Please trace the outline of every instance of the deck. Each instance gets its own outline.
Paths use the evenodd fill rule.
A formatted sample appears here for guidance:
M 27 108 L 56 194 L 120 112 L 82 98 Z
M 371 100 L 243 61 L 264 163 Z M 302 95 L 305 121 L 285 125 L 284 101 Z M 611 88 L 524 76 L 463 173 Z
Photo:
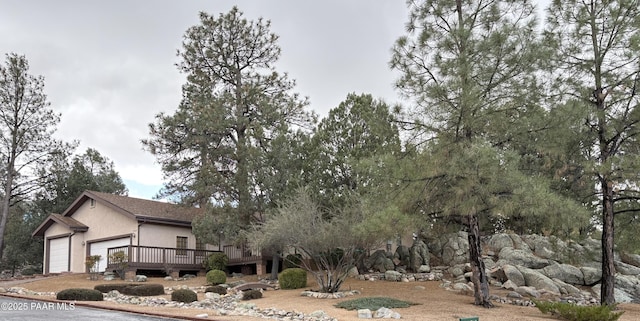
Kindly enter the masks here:
M 126 269 L 169 270 L 177 271 L 184 270 L 200 270 L 204 269 L 203 262 L 210 254 L 224 252 L 228 258 L 228 266 L 247 265 L 251 264 L 262 265 L 266 257 L 261 253 L 256 253 L 246 248 L 229 245 L 223 247 L 221 251 L 186 249 L 130 245 L 126 246 L 115 247 L 107 249 L 107 269 L 114 269 L 118 268 L 118 263 L 113 261 L 112 255 L 120 252 L 126 263 Z

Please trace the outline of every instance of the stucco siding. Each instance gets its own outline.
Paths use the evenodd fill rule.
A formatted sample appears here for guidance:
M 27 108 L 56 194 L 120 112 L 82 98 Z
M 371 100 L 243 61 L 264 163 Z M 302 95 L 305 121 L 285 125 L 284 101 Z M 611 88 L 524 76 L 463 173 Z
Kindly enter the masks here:
M 56 223 L 54 223 L 46 230 L 44 236 L 45 242 L 43 242 L 44 249 L 43 264 L 43 274 L 48 272 L 47 269 L 47 265 L 49 260 L 48 245 L 48 239 L 63 235 L 67 235 L 73 232 L 70 229 L 63 225 Z
M 82 244 L 84 237 L 83 233 L 77 233 L 71 236 L 71 249 L 70 264 L 71 272 L 78 273 L 85 272 L 85 265 L 86 255 L 84 255 L 84 245 Z
M 85 261 L 87 254 L 87 243 L 97 240 L 118 236 L 131 235 L 137 231 L 137 221 L 112 209 L 97 202 L 96 201 L 92 207 L 91 202 L 88 201 L 83 204 L 72 215 L 73 218 L 89 227 L 86 232 L 77 233 L 72 237 L 71 258 L 71 266 L 72 272 L 81 273 L 86 271 Z M 46 231 L 51 230 L 53 226 Z
M 53 223 L 46 231 L 45 234 L 45 239 L 68 233 L 72 233 L 72 231 L 67 227 L 63 225 L 57 223 Z
M 187 237 L 187 248 L 191 249 L 195 249 L 196 245 L 196 239 L 192 232 L 190 227 L 180 227 L 145 223 L 147 224 L 141 224 L 139 230 L 138 245 L 143 246 L 149 246 L 175 248 L 176 246 L 176 240 L 177 236 Z

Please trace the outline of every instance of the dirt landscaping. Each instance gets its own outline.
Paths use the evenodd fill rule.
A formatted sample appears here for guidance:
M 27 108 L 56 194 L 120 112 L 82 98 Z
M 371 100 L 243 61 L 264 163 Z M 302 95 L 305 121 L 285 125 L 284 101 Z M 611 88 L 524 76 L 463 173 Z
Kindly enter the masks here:
M 260 308 L 274 307 L 290 311 L 298 311 L 307 314 L 321 309 L 332 317 L 342 320 L 358 320 L 356 312 L 333 307 L 336 303 L 358 297 L 385 296 L 418 303 L 408 308 L 393 309 L 401 314 L 403 320 L 429 320 L 438 321 L 447 320 L 456 321 L 460 318 L 478 316 L 479 320 L 512 321 L 556 320 L 550 316 L 540 313 L 538 309 L 497 303 L 495 308 L 486 309 L 473 305 L 473 296 L 449 291 L 440 287 L 440 281 L 420 282 L 362 281 L 350 278 L 343 287 L 344 290 L 358 290 L 362 293 L 356 296 L 342 299 L 319 299 L 300 296 L 301 290 L 269 290 L 264 292 L 263 298 L 250 301 Z M 36 292 L 55 292 L 69 288 L 92 288 L 98 284 L 121 281 L 89 281 L 87 274 L 74 274 L 42 279 L 20 284 L 0 282 L 0 287 L 20 286 Z M 200 313 L 209 313 L 209 320 L 234 321 L 260 319 L 243 316 L 217 316 L 214 310 L 144 307 L 126 304 L 119 304 L 105 301 L 89 303 L 97 307 L 121 309 L 142 313 L 160 314 L 180 318 L 193 318 Z M 160 283 L 166 286 L 186 285 L 193 287 L 202 286 L 206 283 L 203 277 L 182 281 L 165 280 L 161 278 L 149 278 L 148 283 Z M 640 320 L 640 305 L 632 304 L 622 304 L 618 307 L 626 312 L 619 320 L 624 321 Z M 503 296 L 506 292 L 492 287 L 492 293 Z M 258 279 L 254 276 L 243 277 L 244 281 L 253 282 Z M 203 294 L 199 292 L 199 299 L 204 299 Z M 314 286 L 311 281 L 309 289 Z M 227 281 L 237 280 L 231 278 Z M 168 295 L 163 296 L 169 300 Z

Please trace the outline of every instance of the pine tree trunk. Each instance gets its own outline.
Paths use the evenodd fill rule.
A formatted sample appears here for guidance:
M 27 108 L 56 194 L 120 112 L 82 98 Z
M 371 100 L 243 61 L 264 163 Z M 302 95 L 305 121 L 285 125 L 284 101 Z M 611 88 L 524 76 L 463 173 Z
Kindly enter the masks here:
M 277 253 L 279 252 L 274 252 L 272 258 L 271 278 L 272 280 L 276 280 L 278 279 L 278 275 L 279 265 L 280 255 Z
M 7 175 L 5 184 L 4 189 L 4 194 L 2 198 L 2 204 L 0 204 L 1 208 L 0 213 L 0 260 L 2 260 L 4 252 L 5 243 L 4 242 L 4 238 L 11 200 L 12 193 L 12 189 L 14 177 L 14 167 L 15 159 L 16 158 L 12 157 L 9 162 L 9 170 L 7 170 Z
M 482 259 L 481 252 L 479 225 L 477 214 L 469 214 L 469 232 L 468 236 L 470 261 L 472 270 L 472 281 L 474 285 L 474 289 L 475 305 L 480 305 L 486 308 L 490 308 L 494 306 L 489 299 L 489 291 L 488 278 L 486 274 L 485 265 Z
M 601 291 L 601 305 L 611 305 L 615 304 L 614 288 L 615 284 L 614 247 L 614 222 L 613 199 L 613 188 L 612 183 L 607 177 L 603 177 L 601 184 L 603 195 L 603 227 L 601 243 L 602 241 L 602 268 Z

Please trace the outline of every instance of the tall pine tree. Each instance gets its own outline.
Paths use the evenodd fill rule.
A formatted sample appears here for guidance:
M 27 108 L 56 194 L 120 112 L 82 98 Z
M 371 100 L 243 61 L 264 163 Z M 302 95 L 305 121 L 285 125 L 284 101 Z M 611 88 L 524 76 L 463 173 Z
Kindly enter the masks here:
M 276 72 L 275 65 L 280 56 L 281 50 L 277 43 L 278 37 L 270 31 L 270 22 L 264 20 L 248 21 L 236 6 L 228 12 L 217 17 L 200 13 L 200 23 L 186 31 L 180 56 L 179 69 L 187 75 L 187 82 L 183 87 L 183 99 L 175 115 L 158 114 L 155 123 L 150 125 L 151 138 L 143 141 L 147 149 L 156 156 L 162 167 L 167 182 L 162 195 L 177 197 L 180 202 L 204 206 L 224 206 L 229 217 L 219 220 L 235 226 L 232 230 L 238 230 L 248 226 L 256 216 L 264 211 L 264 207 L 277 196 L 268 193 L 272 187 L 265 185 L 264 175 L 267 155 L 273 151 L 273 141 L 280 141 L 279 137 L 290 135 L 293 126 L 307 127 L 315 117 L 304 109 L 308 102 L 292 92 L 295 84 L 287 75 Z M 208 231 L 215 234 L 220 231 Z
M 638 105 L 640 98 L 637 92 L 640 78 L 640 10 L 638 0 L 617 0 L 561 1 L 555 0 L 547 11 L 546 43 L 556 50 L 550 65 L 554 81 L 553 92 L 558 104 L 566 104 L 583 111 L 581 123 L 586 129 L 581 150 L 585 163 L 586 173 L 596 179 L 602 230 L 602 264 L 601 305 L 615 304 L 614 291 L 615 268 L 613 255 L 615 215 L 640 211 L 637 173 L 640 167 L 637 155 L 637 137 L 640 133 Z
M 480 247 L 480 218 L 490 214 L 505 214 L 512 209 L 505 200 L 518 193 L 517 185 L 535 186 L 535 182 L 528 184 L 513 184 L 525 179 L 518 171 L 506 141 L 530 130 L 524 127 L 520 131 L 501 123 L 513 119 L 521 119 L 537 107 L 538 95 L 535 74 L 537 48 L 535 8 L 530 1 L 505 1 L 501 0 L 473 1 L 454 0 L 448 1 L 425 0 L 410 2 L 410 14 L 407 26 L 408 35 L 398 39 L 393 51 L 391 66 L 402 73 L 396 85 L 404 95 L 412 99 L 415 106 L 411 108 L 404 123 L 412 125 L 414 136 L 423 139 L 414 143 L 425 156 L 423 170 L 409 180 L 414 183 L 419 182 L 428 197 L 440 196 L 436 202 L 426 198 L 414 202 L 420 207 L 415 210 L 422 215 L 433 213 L 440 216 L 457 217 L 459 222 L 465 224 L 469 233 L 470 254 L 475 292 L 475 304 L 490 307 L 488 282 Z

